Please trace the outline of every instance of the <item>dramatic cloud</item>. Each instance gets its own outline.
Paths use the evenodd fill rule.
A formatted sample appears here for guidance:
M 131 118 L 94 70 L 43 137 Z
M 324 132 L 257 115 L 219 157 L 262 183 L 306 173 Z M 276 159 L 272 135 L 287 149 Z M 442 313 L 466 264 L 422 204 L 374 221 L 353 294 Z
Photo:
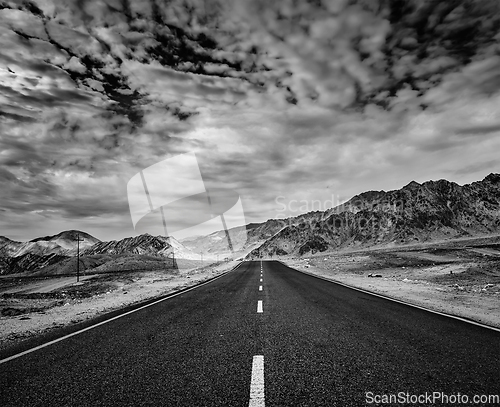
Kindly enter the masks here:
M 275 1 L 159 0 L 0 0 L 0 22 L 0 235 L 23 239 L 71 228 L 83 229 L 105 240 L 134 234 L 128 210 L 126 187 L 128 180 L 139 171 L 159 161 L 186 152 L 195 152 L 208 189 L 229 188 L 240 193 L 249 222 L 263 221 L 270 217 L 298 215 L 293 208 L 283 213 L 277 203 L 299 200 L 334 203 L 364 190 L 398 188 L 412 180 L 448 178 L 458 182 L 470 182 L 494 171 L 500 146 L 500 43 L 500 4 L 495 0 L 442 0 L 341 0 L 331 1 L 281 0 Z M 168 220 L 181 229 L 189 215 L 188 208 L 177 208 Z

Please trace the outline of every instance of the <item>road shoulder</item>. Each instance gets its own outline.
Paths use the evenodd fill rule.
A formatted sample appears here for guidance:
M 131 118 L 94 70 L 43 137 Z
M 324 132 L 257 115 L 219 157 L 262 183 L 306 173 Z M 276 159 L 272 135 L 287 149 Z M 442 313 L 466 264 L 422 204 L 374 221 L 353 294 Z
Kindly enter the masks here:
M 292 268 L 350 286 L 392 298 L 435 311 L 460 317 L 494 327 L 500 328 L 500 291 L 496 285 L 490 286 L 485 289 L 486 285 L 478 285 L 482 288 L 468 290 L 461 286 L 447 281 L 443 283 L 436 282 L 435 276 L 425 278 L 432 274 L 443 275 L 450 272 L 450 267 L 454 267 L 457 273 L 464 272 L 459 265 L 440 265 L 430 267 L 431 271 L 426 268 L 427 274 L 403 267 L 404 270 L 389 267 L 372 271 L 367 266 L 366 260 L 360 256 L 339 256 L 312 257 L 308 259 L 280 259 L 283 263 Z M 353 265 L 357 263 L 365 266 L 361 271 Z M 345 271 L 341 269 L 348 263 Z M 414 278 L 417 274 L 421 278 Z M 409 279 L 406 275 L 414 277 Z

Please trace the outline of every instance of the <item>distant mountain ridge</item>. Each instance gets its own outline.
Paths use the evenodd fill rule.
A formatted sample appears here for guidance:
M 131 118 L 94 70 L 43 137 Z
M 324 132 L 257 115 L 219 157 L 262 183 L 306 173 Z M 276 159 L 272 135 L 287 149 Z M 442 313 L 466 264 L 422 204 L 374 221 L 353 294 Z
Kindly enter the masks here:
M 167 257 L 171 257 L 173 252 L 178 257 L 186 259 L 199 259 L 200 255 L 191 251 L 180 243 L 173 237 L 153 236 L 146 233 L 138 236 L 125 238 L 118 241 L 99 242 L 84 250 L 82 255 L 113 254 L 122 254 L 157 255 Z
M 191 250 L 197 252 L 203 252 L 209 257 L 213 258 L 217 255 L 224 256 L 240 256 L 245 255 L 253 249 L 259 246 L 266 240 L 270 238 L 287 225 L 286 220 L 280 219 L 271 219 L 261 223 L 253 223 L 245 226 L 241 226 L 231 229 L 232 243 L 237 250 L 232 254 L 228 249 L 227 237 L 225 231 L 217 231 L 205 236 L 189 237 L 181 240 L 182 244 Z
M 448 180 L 428 181 L 421 184 L 413 181 L 398 190 L 387 191 L 368 191 L 355 196 L 346 203 L 323 212 L 316 212 L 289 219 L 286 226 L 249 254 L 248 258 L 254 258 L 284 255 L 302 255 L 345 247 L 390 245 L 429 241 L 438 239 L 477 235 L 500 232 L 500 174 L 492 173 L 482 180 L 461 186 Z
M 100 240 L 84 232 L 71 230 L 62 232 L 56 235 L 37 238 L 27 242 L 17 242 L 5 237 L 0 237 L 0 274 L 4 274 L 21 273 L 27 271 L 32 271 L 55 264 L 68 258 L 75 255 L 77 250 L 77 235 L 82 239 L 80 246 L 82 250 L 100 241 Z
M 448 180 L 428 181 L 421 184 L 413 181 L 397 190 L 385 191 L 367 191 L 355 196 L 345 203 L 325 211 L 316 211 L 285 219 L 270 219 L 266 222 L 249 224 L 232 229 L 233 245 L 240 248 L 235 254 L 228 253 L 228 243 L 225 231 L 218 231 L 205 236 L 190 237 L 179 241 L 172 237 L 154 236 L 147 234 L 114 241 L 104 242 L 84 232 L 72 230 L 63 232 L 56 235 L 37 238 L 27 242 L 19 242 L 0 236 L 0 274 L 7 274 L 48 270 L 66 261 L 66 270 L 74 269 L 71 262 L 75 258 L 77 235 L 84 240 L 80 244 L 81 256 L 94 266 L 101 266 L 109 256 L 152 256 L 159 259 L 172 257 L 174 249 L 176 256 L 197 261 L 203 252 L 205 259 L 228 256 L 258 258 L 285 255 L 305 255 L 348 247 L 366 247 L 396 245 L 500 232 L 500 174 L 491 173 L 482 180 L 461 186 Z
M 175 256 L 188 260 L 199 259 L 199 254 L 191 251 L 172 237 L 152 236 L 148 234 L 127 238 L 117 241 L 104 242 L 84 232 L 73 230 L 62 232 L 56 235 L 36 238 L 28 242 L 17 242 L 5 237 L 0 237 L 0 274 L 8 274 L 28 272 L 42 272 L 46 269 L 51 270 L 61 269 L 55 274 L 62 272 L 60 270 L 76 270 L 77 239 L 80 238 L 80 255 L 82 263 L 94 267 L 102 266 L 105 261 L 109 261 L 119 256 L 155 256 L 158 260 L 172 258 L 172 253 L 175 249 Z
M 0 237 L 0 255 L 7 255 L 11 257 L 18 257 L 27 254 L 36 254 L 40 255 L 57 254 L 65 254 L 70 255 L 74 250 L 76 254 L 76 242 L 78 234 L 81 240 L 80 245 L 81 249 L 92 245 L 101 241 L 84 232 L 71 230 L 62 232 L 56 235 L 41 237 L 25 242 L 20 242 L 14 241 L 5 237 Z

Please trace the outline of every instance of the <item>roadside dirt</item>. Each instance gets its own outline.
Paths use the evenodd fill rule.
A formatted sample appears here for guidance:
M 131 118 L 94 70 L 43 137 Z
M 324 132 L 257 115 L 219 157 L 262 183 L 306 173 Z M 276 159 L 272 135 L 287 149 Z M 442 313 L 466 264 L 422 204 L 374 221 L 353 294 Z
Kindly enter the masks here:
M 0 280 L 0 349 L 7 348 L 25 339 L 59 327 L 80 322 L 123 307 L 167 294 L 199 283 L 230 270 L 238 262 L 227 262 L 196 269 L 176 271 L 166 270 L 130 272 L 108 275 L 87 276 L 83 281 L 70 283 L 60 282 L 60 287 L 50 279 L 44 284 L 37 281 L 24 280 L 15 284 L 6 279 Z M 38 285 L 43 292 L 33 292 L 34 285 Z M 46 289 L 51 287 L 56 287 L 50 291 Z
M 39 279 L 38 281 L 25 284 L 14 284 L 9 287 L 11 288 L 1 289 L 2 285 L 0 281 L 0 294 L 20 294 L 43 293 L 48 293 L 53 291 L 64 287 L 70 285 L 78 285 L 75 281 L 75 277 L 60 277 L 58 278 L 51 278 Z M 97 277 L 99 275 L 88 275 L 79 277 L 80 285 L 86 280 Z

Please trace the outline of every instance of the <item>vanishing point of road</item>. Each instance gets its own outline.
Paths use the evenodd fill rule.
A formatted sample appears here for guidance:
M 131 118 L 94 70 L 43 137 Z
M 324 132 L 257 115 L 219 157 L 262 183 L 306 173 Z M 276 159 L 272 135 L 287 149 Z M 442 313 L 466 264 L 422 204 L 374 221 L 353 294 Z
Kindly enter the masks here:
M 114 319 L 23 355 L 6 360 L 12 354 L 0 353 L 0 406 L 330 406 L 367 406 L 377 396 L 402 393 L 415 396 L 434 392 L 449 396 L 500 395 L 500 332 L 361 292 L 293 270 L 276 261 L 242 262 L 232 271 L 201 286 Z

